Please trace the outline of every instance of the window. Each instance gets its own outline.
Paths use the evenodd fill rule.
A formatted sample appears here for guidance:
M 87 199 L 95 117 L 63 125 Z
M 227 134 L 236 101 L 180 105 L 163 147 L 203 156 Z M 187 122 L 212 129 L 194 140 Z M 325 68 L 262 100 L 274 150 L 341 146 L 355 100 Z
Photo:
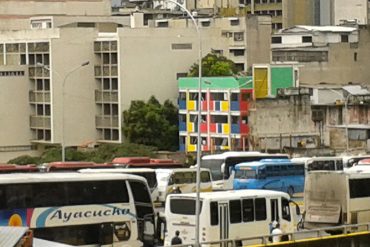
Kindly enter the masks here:
M 266 202 L 265 198 L 256 198 L 255 201 L 255 220 L 258 221 L 266 220 Z
M 210 202 L 210 219 L 211 217 L 210 221 L 211 221 L 210 223 L 212 226 L 217 225 L 219 224 L 218 211 L 218 202 Z
M 277 43 L 281 44 L 282 42 L 282 37 L 280 36 L 275 36 L 274 38 L 273 36 L 271 42 L 274 44 L 279 44 Z
M 210 173 L 206 171 L 202 171 L 200 175 L 200 178 L 202 183 L 206 183 L 211 181 L 210 177 Z
M 348 35 L 341 35 L 341 42 L 344 43 L 348 43 L 349 41 Z
M 233 49 L 229 51 L 231 52 L 229 53 L 233 53 L 235 57 L 236 56 L 244 56 L 245 50 L 243 49 Z
M 159 21 L 155 24 L 157 24 L 157 27 L 163 28 L 164 27 L 168 27 L 169 25 L 168 21 Z
M 234 35 L 234 41 L 243 41 L 244 39 L 244 32 L 235 32 Z
M 176 80 L 178 80 L 180 78 L 187 77 L 188 74 L 185 72 L 181 72 L 183 73 L 176 73 Z
M 370 197 L 370 190 L 363 188 L 369 188 L 370 186 L 370 178 L 365 178 L 361 179 L 351 179 L 349 180 L 349 184 L 350 198 L 357 198 Z
M 173 50 L 191 50 L 192 48 L 192 44 L 190 43 L 173 43 L 175 44 L 171 44 L 172 51 Z
M 357 52 L 354 52 L 354 61 L 357 61 Z
M 288 221 L 291 221 L 290 209 L 289 202 L 286 198 L 282 198 L 282 218 Z
M 230 221 L 230 223 L 240 223 L 241 221 L 241 201 L 239 200 L 233 200 L 229 202 Z
M 202 27 L 209 27 L 210 25 L 210 21 L 202 21 L 201 23 Z
M 171 199 L 170 204 L 170 209 L 171 213 L 175 214 L 190 215 L 195 215 L 196 207 L 196 201 L 193 199 Z M 200 211 L 201 213 L 202 205 L 202 200 L 200 203 Z
M 312 41 L 312 36 L 302 36 L 302 43 L 311 43 Z
M 243 222 L 249 222 L 254 221 L 254 200 L 252 199 L 244 199 L 242 200 L 243 208 Z
M 230 21 L 230 25 L 233 26 L 238 26 L 239 24 L 239 19 L 231 19 Z

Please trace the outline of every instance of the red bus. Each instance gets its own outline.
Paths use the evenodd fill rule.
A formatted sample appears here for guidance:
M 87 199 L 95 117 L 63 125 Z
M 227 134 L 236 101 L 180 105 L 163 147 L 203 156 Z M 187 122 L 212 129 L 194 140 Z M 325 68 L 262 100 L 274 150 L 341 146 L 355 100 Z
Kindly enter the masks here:
M 154 159 L 147 157 L 118 157 L 113 159 L 111 163 L 116 167 L 119 166 L 129 168 L 150 168 L 154 169 L 159 168 L 183 168 L 184 164 L 181 163 L 172 159 Z
M 23 173 L 34 172 L 38 172 L 39 170 L 37 166 L 33 164 L 24 165 L 8 164 L 0 164 L 0 174 L 7 173 Z
M 76 171 L 80 169 L 90 168 L 94 169 L 103 168 L 114 168 L 113 164 L 109 163 L 96 163 L 92 162 L 76 161 L 71 161 L 67 162 L 56 162 L 46 163 L 42 165 L 40 170 L 43 172 L 66 172 L 70 171 L 71 172 Z

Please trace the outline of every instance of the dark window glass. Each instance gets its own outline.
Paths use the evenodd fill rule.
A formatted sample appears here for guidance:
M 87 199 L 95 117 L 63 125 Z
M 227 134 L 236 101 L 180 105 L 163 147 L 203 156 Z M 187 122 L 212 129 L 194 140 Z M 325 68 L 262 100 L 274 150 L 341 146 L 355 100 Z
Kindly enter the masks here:
M 265 198 L 258 198 L 256 199 L 255 200 L 255 220 L 258 221 L 266 220 L 266 202 Z
M 202 171 L 200 175 L 201 181 L 202 183 L 206 183 L 211 181 L 210 174 L 210 173 L 206 171 Z
M 254 203 L 253 199 L 244 199 L 243 201 L 242 199 L 243 209 L 243 222 L 249 222 L 254 221 Z
M 210 205 L 210 211 L 211 223 L 212 227 L 213 225 L 217 225 L 219 224 L 218 211 L 218 202 L 211 202 Z
M 273 44 L 282 43 L 282 37 L 272 37 L 271 41 Z
M 370 188 L 370 178 L 366 178 L 362 179 L 351 179 L 349 180 L 350 198 L 355 198 L 370 197 L 370 190 L 368 189 L 363 189 L 366 188 Z
M 155 188 L 157 186 L 157 182 L 156 173 L 154 172 L 136 172 L 138 173 L 134 173 L 132 174 L 137 175 L 145 178 L 147 182 L 150 189 Z
M 289 202 L 286 198 L 282 198 L 282 218 L 288 221 L 291 221 L 290 209 Z
M 302 39 L 302 43 L 311 43 L 312 41 L 312 36 L 303 36 Z
M 170 209 L 173 214 L 194 215 L 195 215 L 196 207 L 196 201 L 192 199 L 171 199 L 170 204 Z M 200 211 L 201 213 L 202 205 L 202 201 L 200 204 Z
M 229 202 L 230 221 L 230 223 L 240 223 L 241 221 L 241 201 L 239 200 L 233 200 Z
M 341 35 L 341 42 L 344 43 L 348 43 L 349 41 L 348 35 Z
M 136 181 L 130 181 L 130 185 L 134 199 L 135 202 L 151 203 L 151 197 L 147 187 L 145 183 L 140 182 Z

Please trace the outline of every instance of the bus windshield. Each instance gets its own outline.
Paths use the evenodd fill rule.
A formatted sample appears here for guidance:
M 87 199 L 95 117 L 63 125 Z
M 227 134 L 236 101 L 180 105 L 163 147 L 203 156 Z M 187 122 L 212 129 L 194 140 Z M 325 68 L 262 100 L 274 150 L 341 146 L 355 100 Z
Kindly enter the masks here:
M 202 160 L 201 166 L 202 168 L 206 168 L 210 169 L 212 175 L 212 179 L 215 180 L 222 180 L 223 178 L 222 172 L 221 171 L 221 167 L 223 163 L 223 160 L 212 159 L 208 160 Z
M 252 179 L 256 178 L 256 171 L 254 170 L 237 170 L 235 173 L 235 178 L 238 179 Z
M 188 215 L 195 215 L 196 209 L 196 200 L 192 199 L 174 198 L 172 198 L 170 202 L 170 209 L 171 213 L 175 214 Z M 200 201 L 200 211 L 201 213 L 202 205 L 202 201 Z
M 134 172 L 131 174 L 141 176 L 145 178 L 147 181 L 149 188 L 153 188 L 157 186 L 157 182 L 156 173 L 154 172 Z

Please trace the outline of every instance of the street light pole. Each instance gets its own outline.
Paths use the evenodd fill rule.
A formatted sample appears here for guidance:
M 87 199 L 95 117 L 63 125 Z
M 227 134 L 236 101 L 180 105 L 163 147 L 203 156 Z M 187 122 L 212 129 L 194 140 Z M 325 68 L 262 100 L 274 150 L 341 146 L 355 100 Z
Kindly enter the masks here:
M 62 162 L 65 162 L 65 151 L 64 132 L 64 94 L 65 84 L 68 78 L 72 73 L 85 66 L 89 65 L 89 61 L 87 61 L 81 64 L 77 67 L 68 72 L 64 78 L 62 84 L 62 102 L 61 106 L 62 116 L 62 124 L 61 131 L 62 135 L 61 140 L 62 158 Z M 43 67 L 43 68 L 52 72 L 49 67 L 43 64 L 39 63 L 36 64 Z M 54 72 L 61 78 L 62 78 L 60 74 L 55 71 Z
M 187 13 L 187 14 L 192 20 L 197 32 L 198 38 L 199 47 L 198 54 L 198 61 L 199 65 L 198 72 L 198 105 L 197 138 L 197 155 L 196 159 L 197 159 L 196 182 L 196 208 L 195 210 L 196 218 L 195 241 L 195 245 L 196 247 L 200 246 L 200 242 L 199 235 L 200 230 L 199 226 L 200 220 L 199 213 L 200 215 L 200 178 L 201 156 L 201 134 L 200 130 L 201 124 L 201 100 L 202 84 L 201 86 L 202 80 L 202 48 L 201 35 L 199 27 L 194 17 L 190 11 L 176 1 L 172 0 L 164 0 L 172 3 L 178 6 Z

